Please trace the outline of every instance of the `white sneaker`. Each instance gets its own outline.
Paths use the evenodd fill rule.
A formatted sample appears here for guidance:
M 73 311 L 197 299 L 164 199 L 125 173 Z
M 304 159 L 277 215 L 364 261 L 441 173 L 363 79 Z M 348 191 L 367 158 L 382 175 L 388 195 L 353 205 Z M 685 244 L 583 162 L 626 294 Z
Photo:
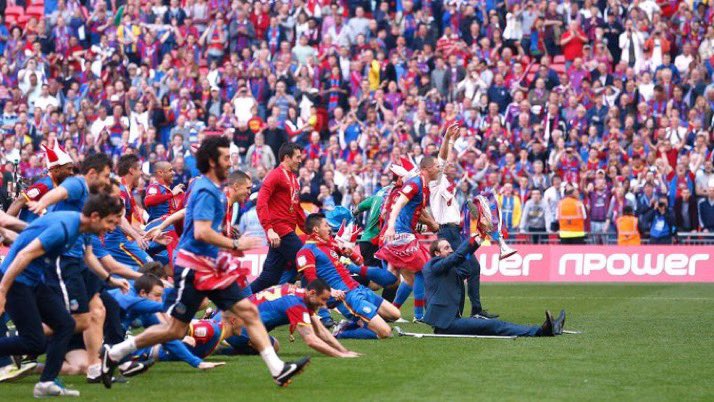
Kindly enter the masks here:
M 351 321 L 342 319 L 338 324 L 337 324 L 333 327 L 332 331 L 332 335 L 335 336 L 339 335 L 351 322 Z
M 501 237 L 499 240 L 499 245 L 500 251 L 499 260 L 503 260 L 517 253 L 517 251 L 509 246 Z
M 393 322 L 396 323 L 409 323 L 409 321 L 404 319 L 405 318 L 400 317 L 400 318 Z
M 55 396 L 59 396 L 80 397 L 80 391 L 65 388 L 61 382 L 57 379 L 53 382 L 40 382 L 35 385 L 34 389 L 33 394 L 35 398 L 41 398 Z

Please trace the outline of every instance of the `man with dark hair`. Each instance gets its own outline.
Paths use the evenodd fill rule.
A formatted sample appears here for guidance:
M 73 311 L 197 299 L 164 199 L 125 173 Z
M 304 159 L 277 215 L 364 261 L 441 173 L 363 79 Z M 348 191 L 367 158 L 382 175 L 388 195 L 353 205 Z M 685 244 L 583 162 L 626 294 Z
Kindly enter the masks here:
M 322 323 L 316 311 L 325 306 L 332 293 L 329 284 L 325 281 L 319 278 L 310 282 L 305 289 L 289 284 L 272 287 L 250 297 L 250 301 L 257 306 L 262 320 L 268 331 L 282 325 L 289 324 L 290 333 L 297 331 L 307 345 L 314 350 L 331 357 L 351 358 L 361 356 L 345 348 L 330 332 Z M 247 333 L 244 329 L 239 335 L 224 339 L 232 347 L 227 351 L 223 351 L 224 354 L 255 354 L 250 345 Z M 236 328 L 235 316 L 224 314 L 223 321 L 230 323 L 232 327 Z M 343 292 L 335 291 L 335 295 L 343 298 Z
M 461 206 L 456 199 L 456 185 L 445 171 L 446 164 L 449 159 L 449 155 L 459 133 L 459 124 L 453 124 L 445 130 L 443 141 L 438 156 L 439 173 L 437 179 L 429 183 L 430 193 L 430 206 L 434 219 L 439 226 L 438 231 L 438 236 L 449 241 L 452 247 L 458 247 L 462 240 L 462 230 L 464 225 L 470 225 L 461 221 Z M 476 258 L 467 258 L 464 262 L 464 267 L 470 274 L 467 279 L 467 291 L 471 306 L 471 316 L 479 316 L 485 318 L 498 318 L 497 314 L 490 313 L 482 308 L 480 297 L 480 265 Z M 460 304 L 464 306 L 464 301 Z
M 142 174 L 139 157 L 133 154 L 122 155 L 117 164 L 117 172 L 120 177 L 120 196 L 125 206 L 125 215 L 122 219 L 120 227 L 106 235 L 104 241 L 106 249 L 115 260 L 123 264 L 137 269 L 144 264 L 154 260 L 144 251 L 148 244 L 140 233 L 131 225 L 131 221 L 138 213 L 136 203 L 133 194 L 133 189 L 137 186 Z M 131 236 L 133 240 L 128 239 L 127 234 Z
M 296 143 L 285 143 L 280 148 L 279 153 L 280 165 L 270 172 L 266 177 L 259 191 L 257 203 L 257 213 L 261 224 L 265 230 L 270 247 L 260 275 L 251 285 L 251 291 L 255 293 L 279 283 L 283 274 L 294 278 L 295 268 L 295 256 L 303 245 L 294 229 L 299 226 L 305 233 L 305 215 L 299 200 L 300 187 L 295 173 L 298 169 L 302 160 L 302 150 Z
M 97 382 L 100 368 L 97 358 L 102 341 L 102 328 L 105 316 L 104 309 L 99 293 L 102 286 L 101 279 L 109 276 L 101 265 L 95 262 L 93 248 L 103 249 L 96 236 L 88 236 L 89 241 L 80 240 L 72 247 L 64 251 L 59 261 L 61 278 L 56 270 L 49 273 L 48 285 L 64 292 L 66 307 L 76 320 L 76 332 L 83 332 L 90 360 L 87 375 L 88 382 Z M 28 202 L 28 208 L 32 213 L 43 214 L 48 208 L 52 211 L 81 211 L 90 193 L 96 193 L 106 188 L 110 183 L 111 161 L 105 153 L 86 156 L 80 167 L 80 175 L 68 177 L 57 187 L 47 193 L 38 202 Z
M 440 238 L 433 242 L 430 248 L 430 253 L 432 257 L 423 269 L 426 291 L 427 304 L 424 322 L 432 326 L 437 334 L 493 335 L 506 336 L 552 336 L 562 334 L 566 311 L 562 311 L 557 319 L 553 319 L 552 314 L 546 310 L 546 320 L 542 326 L 523 326 L 495 319 L 486 319 L 471 317 L 461 318 L 460 306 L 464 291 L 463 282 L 470 273 L 462 264 L 468 255 L 472 255 L 480 245 L 480 238 L 476 235 L 472 235 L 460 245 L 455 252 L 447 239 Z
M 296 258 L 298 269 L 309 282 L 319 278 L 326 281 L 333 289 L 344 292 L 344 297 L 340 298 L 349 313 L 345 315 L 349 318 L 357 318 L 366 324 L 368 328 L 356 328 L 341 332 L 342 338 L 352 338 L 367 339 L 386 338 L 391 336 L 391 329 L 385 320 L 393 321 L 400 318 L 399 309 L 353 279 L 341 260 L 331 236 L 331 229 L 323 214 L 310 214 L 306 220 L 305 226 L 308 240 L 298 253 Z
M 66 268 L 59 263 L 59 259 L 67 249 L 72 248 L 77 242 L 84 243 L 82 233 L 103 234 L 115 228 L 121 216 L 122 205 L 118 199 L 102 194 L 89 196 L 81 212 L 73 211 L 52 212 L 37 219 L 24 230 L 13 244 L 0 268 L 2 279 L 0 283 L 0 314 L 6 309 L 18 331 L 18 335 L 0 339 L 0 355 L 43 354 L 47 348 L 46 364 L 39 381 L 34 390 L 34 397 L 57 396 L 79 396 L 79 392 L 67 389 L 56 382 L 71 337 L 75 327 L 75 322 L 66 309 L 67 295 L 47 286 L 45 278 L 51 272 Z M 43 332 L 43 322 L 53 329 L 53 336 L 48 339 Z M 107 275 L 106 280 L 110 285 L 117 285 L 121 283 Z
M 162 300 L 164 291 L 163 282 L 156 276 L 152 274 L 144 274 L 135 281 L 133 287 L 129 293 L 123 294 L 115 290 L 110 291 L 112 297 L 116 299 L 120 307 L 121 319 L 121 324 L 125 331 L 129 330 L 132 322 L 139 320 L 146 329 L 161 323 L 155 314 L 164 312 Z M 190 351 L 187 345 L 179 340 L 171 340 L 155 347 L 162 348 L 173 356 L 175 361 L 183 361 L 195 368 L 203 370 L 210 369 L 222 364 L 205 362 Z M 134 353 L 141 358 L 135 360 L 137 364 L 132 365 L 127 362 L 119 366 L 120 372 L 125 376 L 134 376 L 146 371 L 153 363 L 146 352 L 154 347 L 148 347 L 144 350 Z
M 206 296 L 221 310 L 230 310 L 243 321 L 252 342 L 260 353 L 277 385 L 286 387 L 295 375 L 299 374 L 309 362 L 309 358 L 303 358 L 294 363 L 284 362 L 278 357 L 270 343 L 266 330 L 261 321 L 256 307 L 246 299 L 250 289 L 242 288 L 237 283 L 241 273 L 228 272 L 228 266 L 219 266 L 219 264 L 230 264 L 231 260 L 229 253 L 220 249 L 236 252 L 255 247 L 258 243 L 257 239 L 248 237 L 232 239 L 221 234 L 226 208 L 226 198 L 219 186 L 226 180 L 230 162 L 229 148 L 231 143 L 226 137 L 207 137 L 196 152 L 197 166 L 202 174 L 193 184 L 186 207 L 184 227 L 174 267 L 174 281 L 177 285 L 175 296 L 167 300 L 170 305 L 168 312 L 171 316 L 169 323 L 153 326 L 138 336 L 111 347 L 105 345 L 101 350 L 102 370 L 102 380 L 106 388 L 110 388 L 113 371 L 122 359 L 138 349 L 181 338 L 185 335 L 190 323 Z

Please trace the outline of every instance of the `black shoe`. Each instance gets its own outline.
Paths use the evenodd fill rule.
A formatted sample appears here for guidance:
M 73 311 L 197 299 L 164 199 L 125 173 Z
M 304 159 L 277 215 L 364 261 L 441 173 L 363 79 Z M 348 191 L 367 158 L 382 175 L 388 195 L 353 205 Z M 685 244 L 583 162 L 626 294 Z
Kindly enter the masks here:
M 124 369 L 120 369 L 121 374 L 126 377 L 130 377 L 138 375 L 148 371 L 150 367 L 154 365 L 155 361 L 150 358 L 145 360 L 138 360 L 132 361 L 128 367 Z
M 554 330 L 554 326 L 555 326 L 553 317 L 551 312 L 547 310 L 546 309 L 545 316 L 546 314 L 546 319 L 544 323 L 542 324 L 541 329 L 541 336 L 553 336 L 555 335 Z
M 15 368 L 20 369 L 22 364 L 23 359 L 23 355 L 12 355 L 10 356 L 12 363 L 17 367 Z
M 114 361 L 110 358 L 109 354 L 110 346 L 105 344 L 102 347 L 100 351 L 101 368 L 101 372 L 100 377 L 103 384 L 105 388 L 110 389 L 113 381 L 113 374 L 119 363 Z
M 566 315 L 565 309 L 561 310 L 559 315 L 555 320 L 553 329 L 554 335 L 562 335 L 564 327 Z
M 286 362 L 283 369 L 279 375 L 272 377 L 277 385 L 283 387 L 287 387 L 291 382 L 293 377 L 301 373 L 306 367 L 310 362 L 310 357 L 304 357 L 295 362 Z
M 86 377 L 87 383 L 90 384 L 96 384 L 103 383 L 101 376 L 97 376 L 99 377 Z M 120 375 L 116 377 L 112 377 L 112 383 L 127 383 L 128 381 L 124 376 Z
M 472 314 L 472 318 L 489 319 L 495 319 L 499 317 L 500 317 L 500 315 L 495 313 L 491 313 L 486 310 L 480 310 L 482 311 Z

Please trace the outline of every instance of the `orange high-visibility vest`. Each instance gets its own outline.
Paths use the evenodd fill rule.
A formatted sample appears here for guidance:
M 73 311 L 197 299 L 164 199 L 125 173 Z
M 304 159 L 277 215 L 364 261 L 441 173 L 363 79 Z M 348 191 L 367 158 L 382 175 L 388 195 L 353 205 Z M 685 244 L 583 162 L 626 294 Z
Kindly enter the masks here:
M 618 245 L 640 245 L 641 243 L 640 234 L 638 230 L 638 220 L 636 217 L 629 215 L 625 215 L 620 217 L 616 220 L 616 224 L 618 236 Z
M 583 213 L 583 206 L 582 202 L 571 197 L 566 197 L 559 202 L 558 209 L 559 212 L 560 238 L 572 238 L 585 236 L 585 217 Z

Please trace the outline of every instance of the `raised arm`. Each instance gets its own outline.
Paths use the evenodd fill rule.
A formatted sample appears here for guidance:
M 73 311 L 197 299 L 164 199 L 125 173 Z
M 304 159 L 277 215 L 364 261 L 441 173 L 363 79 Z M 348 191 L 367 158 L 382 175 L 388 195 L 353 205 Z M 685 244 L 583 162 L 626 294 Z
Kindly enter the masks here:
M 467 256 L 474 253 L 480 245 L 480 240 L 477 236 L 473 236 L 461 244 L 453 253 L 446 257 L 440 259 L 432 264 L 432 269 L 434 273 L 438 275 L 446 272 L 451 268 L 457 268 L 465 260 Z
M 50 206 L 58 203 L 68 198 L 68 193 L 67 189 L 61 186 L 58 186 L 47 193 L 38 201 L 35 202 L 31 201 L 27 203 L 28 209 L 35 214 L 40 215 Z

